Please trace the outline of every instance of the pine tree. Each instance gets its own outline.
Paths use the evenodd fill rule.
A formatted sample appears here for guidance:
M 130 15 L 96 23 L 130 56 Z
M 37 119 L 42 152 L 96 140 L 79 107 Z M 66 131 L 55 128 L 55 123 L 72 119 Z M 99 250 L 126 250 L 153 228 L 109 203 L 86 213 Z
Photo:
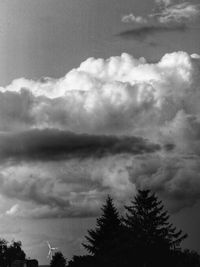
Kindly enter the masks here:
M 120 229 L 121 225 L 119 214 L 117 210 L 114 206 L 112 198 L 108 196 L 105 203 L 102 208 L 102 213 L 103 213 L 97 220 L 97 224 L 96 229 L 88 231 L 88 236 L 85 237 L 87 241 L 87 244 L 83 244 L 83 246 L 87 249 L 89 253 L 93 255 L 93 256 L 102 255 L 105 253 L 107 253 L 112 250 L 113 251 L 116 244 L 115 242 L 116 242 Z
M 129 242 L 132 242 L 139 252 L 138 253 L 139 257 L 142 255 L 146 257 L 146 261 L 150 262 L 150 258 L 154 260 L 165 253 L 170 253 L 170 251 L 174 251 L 180 249 L 181 242 L 185 239 L 187 235 L 183 234 L 181 230 L 178 232 L 174 226 L 168 222 L 169 218 L 167 211 L 165 211 L 161 201 L 158 201 L 158 199 L 155 195 L 150 193 L 150 190 L 139 190 L 138 194 L 132 202 L 130 206 L 126 206 L 125 208 L 127 212 L 124 219 L 124 223 L 128 233 L 129 238 Z M 144 265 L 147 266 L 152 266 L 150 265 Z
M 53 255 L 50 265 L 50 267 L 66 267 L 66 260 L 62 253 L 61 252 L 57 252 Z

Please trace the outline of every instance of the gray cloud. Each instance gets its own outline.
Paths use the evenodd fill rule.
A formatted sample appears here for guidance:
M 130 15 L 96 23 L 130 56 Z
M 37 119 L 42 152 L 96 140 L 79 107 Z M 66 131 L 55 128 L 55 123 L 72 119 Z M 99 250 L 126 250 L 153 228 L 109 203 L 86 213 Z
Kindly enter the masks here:
M 185 32 L 187 28 L 186 24 L 182 23 L 183 24 L 177 24 L 165 25 L 161 24 L 153 25 L 144 25 L 120 32 L 120 33 L 116 35 L 122 37 L 120 38 L 128 39 L 132 39 L 134 38 L 138 40 L 143 40 L 147 38 L 149 36 L 151 36 L 158 33 L 175 32 Z
M 151 153 L 160 150 L 160 146 L 157 144 L 150 143 L 143 139 L 143 138 L 131 136 L 119 136 L 121 137 L 113 136 L 99 135 L 79 134 L 53 129 L 39 130 L 37 129 L 24 132 L 0 134 L 0 157 L 1 161 L 10 160 L 18 161 L 23 160 L 32 160 L 43 161 L 64 159 L 71 158 L 99 158 L 110 155 L 114 155 L 123 153 L 132 154 Z
M 165 8 L 160 7 L 160 12 L 153 14 L 149 15 L 152 17 L 153 17 L 157 18 L 158 22 L 159 22 L 163 24 L 167 24 L 171 22 L 179 23 L 186 22 L 184 23 L 189 22 L 193 20 L 200 15 L 200 5 L 198 4 L 193 4 L 189 2 L 185 2 L 177 4 L 172 4 L 169 2 L 165 2 L 164 7 Z
M 176 212 L 182 209 L 182 208 L 194 205 L 200 198 L 200 157 L 192 157 L 190 158 L 178 155 L 179 156 L 172 154 L 167 157 L 161 157 L 157 155 L 153 156 L 141 156 L 135 158 L 132 164 L 129 168 L 130 178 L 131 182 L 136 185 L 137 188 L 140 189 L 148 188 L 159 194 L 160 197 L 166 201 L 168 208 L 171 212 Z
M 31 201 L 39 205 L 47 205 L 53 208 L 54 207 L 65 208 L 63 207 L 69 206 L 69 202 L 64 200 L 58 196 L 54 196 L 51 194 L 52 184 L 50 183 L 45 179 L 40 179 L 33 177 L 29 177 L 25 182 L 23 181 L 18 180 L 6 181 L 5 177 L 1 176 L 0 179 L 1 188 L 0 190 L 1 194 L 11 199 L 15 199 L 23 201 Z M 48 183 L 48 192 L 49 193 L 45 192 L 45 188 Z
M 200 99 L 199 82 L 200 65 L 199 56 L 195 54 L 191 55 L 181 51 L 165 55 L 160 61 L 149 64 L 144 58 L 137 59 L 127 54 L 105 60 L 90 58 L 81 64 L 79 68 L 72 70 L 64 77 L 57 80 L 48 78 L 37 82 L 24 79 L 15 80 L 11 85 L 5 88 L 0 88 L 2 101 L 1 112 L 1 121 L 8 121 L 9 125 L 1 124 L 0 145 L 0 194 L 4 202 L 0 208 L 9 216 L 16 216 L 40 218 L 51 217 L 86 216 L 93 216 L 97 213 L 105 195 L 109 193 L 115 198 L 118 206 L 122 206 L 129 196 L 134 194 L 140 187 L 148 187 L 159 193 L 169 203 L 170 211 L 176 211 L 187 206 L 193 205 L 200 197 L 199 169 L 200 143 L 200 114 L 199 103 Z M 20 105 L 26 103 L 25 107 Z
M 133 25 L 132 29 L 125 30 L 119 33 L 118 36 L 128 39 L 134 38 L 141 41 L 148 37 L 148 36 L 160 33 L 171 32 L 184 32 L 189 26 L 191 21 L 198 17 L 200 14 L 200 8 L 199 4 L 194 4 L 187 2 L 177 4 L 173 4 L 170 0 L 155 0 L 156 5 L 153 13 L 145 16 L 136 16 L 132 13 L 122 16 L 122 23 L 129 23 Z
M 36 218 L 34 219 L 43 218 L 53 218 L 76 217 L 90 217 L 96 216 L 99 211 L 101 199 L 102 199 L 104 194 L 100 193 L 97 197 L 98 190 L 93 193 L 89 190 L 76 195 L 76 192 L 67 192 L 66 186 L 64 186 L 65 192 L 58 192 L 56 188 L 64 185 L 58 182 L 56 178 L 52 179 L 41 177 L 35 177 L 31 176 L 24 179 L 17 177 L 17 179 L 13 178 L 8 179 L 2 175 L 0 177 L 0 194 L 6 198 L 10 200 L 14 200 L 16 204 L 10 207 L 6 212 L 7 216 L 25 217 Z
M 32 115 L 31 114 L 31 108 L 33 107 L 34 103 L 34 96 L 27 90 L 22 88 L 19 93 L 15 92 L 1 92 L 0 90 L 0 130 L 8 131 L 12 129 L 20 130 L 21 129 L 31 125 L 34 123 L 34 119 Z

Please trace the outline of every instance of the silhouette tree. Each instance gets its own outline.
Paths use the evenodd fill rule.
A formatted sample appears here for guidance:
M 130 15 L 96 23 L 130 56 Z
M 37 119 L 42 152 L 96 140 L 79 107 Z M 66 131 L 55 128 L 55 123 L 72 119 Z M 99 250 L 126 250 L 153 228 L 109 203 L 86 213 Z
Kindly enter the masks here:
M 66 265 L 66 260 L 62 253 L 58 251 L 59 252 L 57 252 L 54 254 L 50 263 L 50 267 L 65 267 Z
M 126 237 L 128 241 L 129 247 L 127 247 L 127 253 L 129 250 L 129 256 L 132 257 L 133 255 L 133 247 L 135 252 L 135 261 L 137 258 L 138 266 L 156 266 L 160 264 L 160 260 L 170 258 L 170 254 L 174 251 L 180 250 L 180 244 L 187 236 L 186 234 L 182 234 L 182 231 L 177 231 L 173 225 L 168 222 L 169 218 L 167 211 L 165 211 L 161 201 L 159 201 L 155 194 L 150 193 L 150 190 L 139 190 L 137 195 L 130 205 L 125 207 L 126 211 L 125 217 L 123 221 L 126 229 Z M 161 266 L 164 266 L 163 261 Z
M 0 239 L 0 266 L 5 267 L 6 265 L 6 259 L 7 245 L 7 241 L 4 239 Z
M 7 247 L 6 254 L 6 258 L 7 266 L 10 267 L 15 260 L 25 260 L 26 256 L 24 252 L 21 247 L 22 247 L 22 245 L 21 241 L 12 241 L 11 245 Z
M 89 253 L 93 255 L 96 260 L 96 265 L 101 263 L 102 266 L 106 264 L 105 262 L 112 261 L 116 258 L 115 252 L 118 247 L 119 236 L 121 229 L 121 222 L 119 214 L 113 203 L 112 197 L 108 196 L 105 203 L 102 208 L 102 215 L 97 219 L 96 228 L 88 231 L 88 236 L 86 236 L 87 243 L 83 245 Z
M 148 190 L 139 190 L 137 195 L 132 202 L 130 206 L 125 206 L 125 216 L 120 218 L 118 212 L 113 203 L 112 198 L 108 196 L 105 203 L 102 208 L 102 215 L 97 220 L 95 230 L 89 230 L 86 237 L 87 243 L 82 245 L 89 251 L 89 255 L 75 256 L 68 263 L 68 267 L 123 267 L 128 267 L 132 266 L 137 267 L 167 267 L 171 266 L 176 267 L 200 267 L 200 256 L 197 252 L 188 250 L 182 251 L 180 247 L 181 243 L 187 235 L 177 230 L 173 225 L 169 223 L 169 216 L 162 204 L 155 195 Z
M 183 267 L 191 266 L 194 267 L 199 267 L 200 265 L 200 255 L 195 251 L 190 251 L 189 249 L 185 249 L 184 251 L 180 253 L 179 262 L 180 260 L 180 266 Z
M 73 256 L 73 259 L 69 261 L 67 267 L 92 267 L 97 266 L 94 260 L 94 256 L 89 255 L 86 255 L 82 256 Z

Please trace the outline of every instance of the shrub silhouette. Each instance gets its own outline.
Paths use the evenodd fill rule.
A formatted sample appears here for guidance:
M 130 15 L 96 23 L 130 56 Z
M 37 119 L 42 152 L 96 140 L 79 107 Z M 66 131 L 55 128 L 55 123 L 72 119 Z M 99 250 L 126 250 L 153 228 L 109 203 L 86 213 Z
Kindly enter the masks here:
M 61 252 L 57 251 L 59 252 L 57 252 L 54 254 L 50 263 L 50 267 L 66 267 L 66 260 Z

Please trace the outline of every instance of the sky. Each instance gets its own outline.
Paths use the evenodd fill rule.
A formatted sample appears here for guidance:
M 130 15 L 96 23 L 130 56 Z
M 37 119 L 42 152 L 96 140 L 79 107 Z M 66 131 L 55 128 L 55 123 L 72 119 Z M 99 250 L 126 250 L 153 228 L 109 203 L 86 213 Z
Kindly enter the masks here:
M 1 0 L 0 5 L 0 194 L 0 238 L 21 240 L 27 256 L 38 259 L 40 264 L 48 264 L 47 255 L 48 251 L 46 240 L 60 249 L 69 260 L 75 254 L 81 254 L 85 252 L 81 245 L 88 230 L 94 226 L 102 204 L 108 194 L 114 198 L 116 207 L 123 213 L 123 206 L 133 198 L 139 189 L 149 188 L 161 198 L 171 215 L 171 221 L 189 235 L 183 246 L 200 251 L 199 231 L 200 217 L 200 110 L 199 106 L 200 96 L 200 6 L 199 1 L 158 0 L 22 0 Z

